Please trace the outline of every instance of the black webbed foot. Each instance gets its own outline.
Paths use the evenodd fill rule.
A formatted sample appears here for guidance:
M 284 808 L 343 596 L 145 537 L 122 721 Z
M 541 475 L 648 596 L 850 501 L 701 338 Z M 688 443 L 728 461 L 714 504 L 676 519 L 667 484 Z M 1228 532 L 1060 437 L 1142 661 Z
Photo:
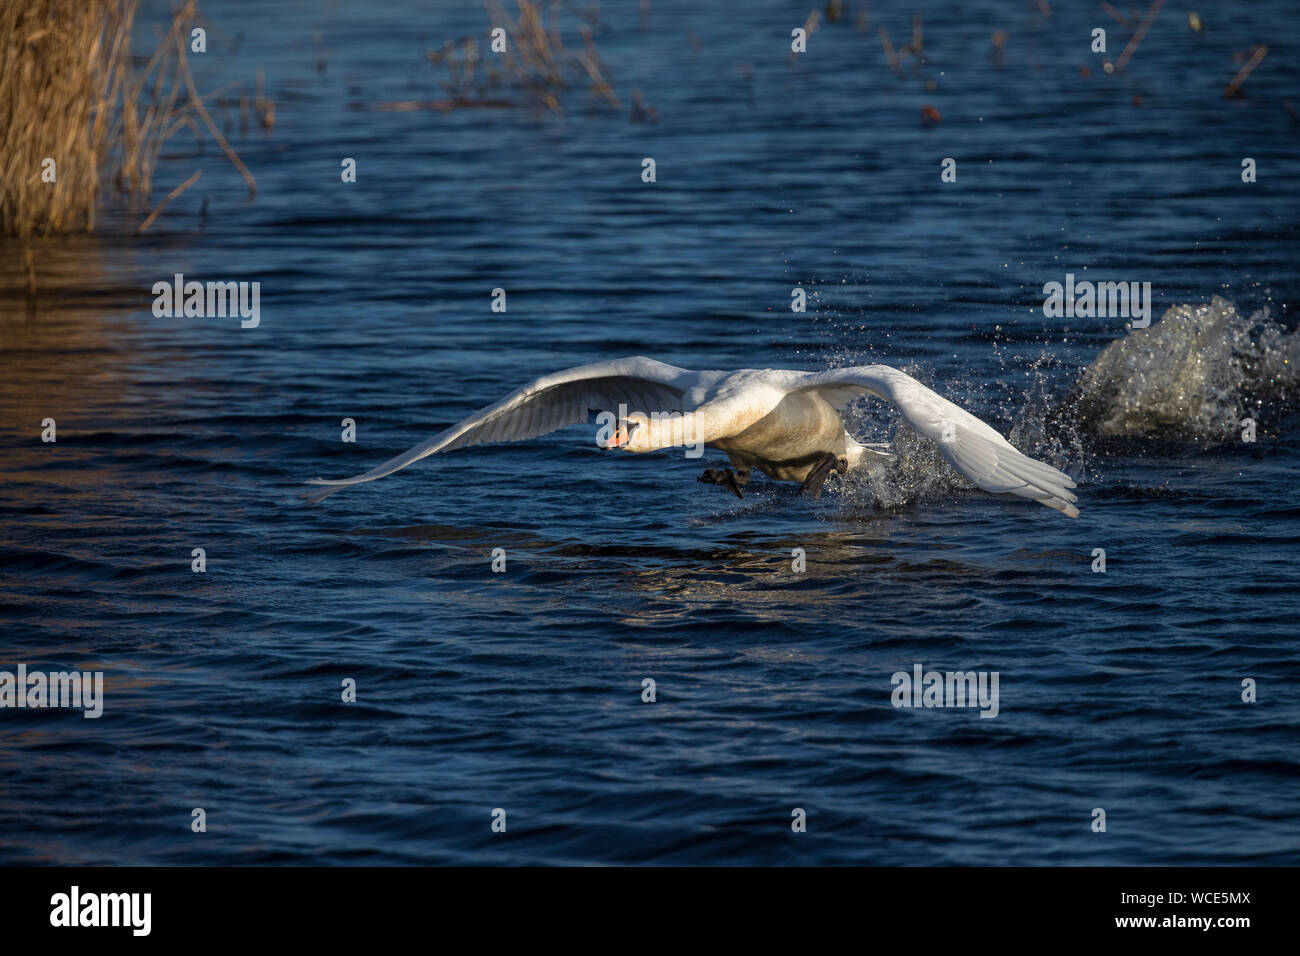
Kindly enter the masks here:
M 819 500 L 823 485 L 828 476 L 833 472 L 842 474 L 847 472 L 847 460 L 827 453 L 818 463 L 804 480 L 799 491 L 800 494 L 810 491 L 814 494 L 814 499 Z
M 747 485 L 749 478 L 748 471 L 742 473 L 738 476 L 736 472 L 731 469 L 720 469 L 708 468 L 697 480 L 703 483 L 720 485 L 732 491 L 738 498 L 743 500 L 743 488 Z

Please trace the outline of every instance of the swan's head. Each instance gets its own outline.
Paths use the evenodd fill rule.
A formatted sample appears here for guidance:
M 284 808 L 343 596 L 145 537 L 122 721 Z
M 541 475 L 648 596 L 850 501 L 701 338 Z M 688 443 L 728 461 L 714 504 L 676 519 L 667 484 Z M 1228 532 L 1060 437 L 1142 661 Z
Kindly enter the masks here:
M 602 447 L 609 449 L 619 448 L 628 451 L 651 451 L 653 447 L 650 440 L 649 418 L 639 413 L 631 413 L 621 420 Z

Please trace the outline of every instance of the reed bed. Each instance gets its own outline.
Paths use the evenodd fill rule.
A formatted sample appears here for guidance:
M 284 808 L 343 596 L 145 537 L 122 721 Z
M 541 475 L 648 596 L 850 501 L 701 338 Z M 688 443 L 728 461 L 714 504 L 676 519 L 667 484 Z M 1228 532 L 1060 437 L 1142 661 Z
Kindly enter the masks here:
M 170 26 L 155 52 L 142 64 L 133 57 L 130 42 L 139 0 L 7 0 L 0 4 L 0 144 L 4 173 L 0 178 L 0 233 L 23 237 L 94 229 L 101 200 L 110 192 L 143 209 L 151 197 L 153 173 L 165 141 L 182 127 L 203 125 L 253 188 L 252 177 L 211 120 L 197 91 L 187 57 L 190 28 L 199 20 L 196 5 L 190 0 L 175 8 Z

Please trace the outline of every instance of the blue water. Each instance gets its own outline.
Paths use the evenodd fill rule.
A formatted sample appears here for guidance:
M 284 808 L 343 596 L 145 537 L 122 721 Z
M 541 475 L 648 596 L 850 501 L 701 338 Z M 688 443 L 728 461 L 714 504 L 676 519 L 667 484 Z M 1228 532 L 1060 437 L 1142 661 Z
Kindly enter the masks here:
M 0 668 L 103 670 L 105 713 L 0 710 L 0 863 L 1046 864 L 1293 863 L 1299 850 L 1297 658 L 1300 427 L 1290 382 L 1263 387 L 1256 443 L 1162 428 L 1118 442 L 1052 423 L 1080 373 L 1126 331 L 1122 318 L 1045 318 L 1042 285 L 1075 276 L 1153 283 L 1154 311 L 1222 299 L 1292 329 L 1300 291 L 1300 193 L 1294 186 L 1300 31 L 1292 3 L 1217 4 L 1194 33 L 1181 6 L 1166 4 L 1124 71 L 1105 75 L 1130 33 L 1091 5 L 1001 3 L 871 4 L 868 23 L 822 18 L 802 56 L 788 46 L 808 3 L 696 4 L 604 4 L 594 38 L 620 108 L 574 81 L 551 108 L 506 84 L 510 108 L 381 110 L 378 104 L 448 97 L 424 51 L 489 28 L 479 5 L 204 2 L 211 50 L 195 65 L 204 90 L 264 72 L 275 128 L 239 134 L 236 108 L 215 111 L 258 183 L 255 201 L 212 142 L 176 136 L 155 176 L 159 196 L 200 167 L 204 176 L 141 238 L 50 239 L 33 247 L 43 293 L 29 311 L 20 246 L 5 242 L 0 347 Z M 833 482 L 818 502 L 759 478 L 742 501 L 695 480 L 705 460 L 603 453 L 583 426 L 524 443 L 460 451 L 306 507 L 297 482 L 362 472 L 544 372 L 632 353 L 691 368 L 812 368 L 881 362 L 903 367 L 1078 477 L 1080 519 L 973 490 L 918 448 L 887 482 Z M 151 285 L 174 275 L 261 283 L 261 324 L 153 317 Z M 893 708 L 891 674 L 924 669 L 998 671 L 1001 711 Z M 924 63 L 890 71 L 876 29 L 905 45 L 915 11 L 924 14 Z M 1236 100 L 1221 95 L 1254 43 L 1271 48 Z M 884 441 L 898 420 L 879 405 L 864 413 L 863 434 Z M 137 32 L 143 50 L 166 7 L 150 4 Z M 1110 30 L 1107 56 L 1088 50 L 1095 26 Z M 634 90 L 658 120 L 630 121 Z M 810 291 L 808 313 L 789 311 L 794 286 Z M 340 183 L 341 158 L 357 159 L 358 182 Z M 57 419 L 57 444 L 39 441 L 43 418 Z M 940 183 L 942 158 L 957 159 L 957 182 Z M 495 287 L 507 289 L 508 312 L 489 311 Z M 1242 158 L 1256 159 L 1258 182 L 1241 182 Z M 656 159 L 657 183 L 641 182 L 642 158 Z M 791 832 L 792 809 L 807 810 L 807 833 Z M 340 441 L 342 419 L 357 421 L 357 442 Z M 507 572 L 491 572 L 492 549 L 506 549 Z M 1258 702 L 1241 701 L 1243 678 L 1257 681 Z M 191 810 L 202 807 L 208 832 L 191 833 Z

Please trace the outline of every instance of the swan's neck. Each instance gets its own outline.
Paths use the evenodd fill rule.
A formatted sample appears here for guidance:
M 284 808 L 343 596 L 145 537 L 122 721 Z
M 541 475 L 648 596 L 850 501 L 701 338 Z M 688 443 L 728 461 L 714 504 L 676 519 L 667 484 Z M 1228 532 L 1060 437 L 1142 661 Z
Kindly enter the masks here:
M 683 413 L 665 413 L 652 415 L 647 425 L 646 445 L 640 450 L 648 451 L 674 447 L 703 445 L 720 436 L 713 433 L 718 430 L 710 428 L 710 417 L 700 415 L 695 411 Z

